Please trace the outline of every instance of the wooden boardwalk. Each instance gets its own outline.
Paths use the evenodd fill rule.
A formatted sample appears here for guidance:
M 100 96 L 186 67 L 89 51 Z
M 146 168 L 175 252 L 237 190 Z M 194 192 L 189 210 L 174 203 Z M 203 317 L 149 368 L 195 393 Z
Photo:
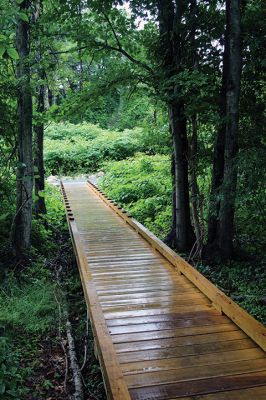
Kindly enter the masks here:
M 266 400 L 266 329 L 232 301 L 140 224 L 134 220 L 97 190 L 91 183 L 65 183 L 62 187 L 68 222 L 92 325 L 97 351 L 105 383 L 108 399 L 123 400 L 175 399 L 214 400 Z

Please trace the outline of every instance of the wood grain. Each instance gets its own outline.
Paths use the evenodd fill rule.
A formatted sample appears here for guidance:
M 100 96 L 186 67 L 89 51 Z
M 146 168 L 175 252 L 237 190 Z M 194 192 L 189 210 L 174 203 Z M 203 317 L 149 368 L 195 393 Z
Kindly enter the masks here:
M 266 383 L 266 362 L 264 348 L 265 328 L 232 302 L 213 285 L 140 224 L 116 206 L 94 187 L 85 183 L 67 183 L 62 187 L 67 219 L 90 317 L 94 337 L 108 398 L 113 400 L 142 399 L 180 399 L 231 400 L 264 399 Z

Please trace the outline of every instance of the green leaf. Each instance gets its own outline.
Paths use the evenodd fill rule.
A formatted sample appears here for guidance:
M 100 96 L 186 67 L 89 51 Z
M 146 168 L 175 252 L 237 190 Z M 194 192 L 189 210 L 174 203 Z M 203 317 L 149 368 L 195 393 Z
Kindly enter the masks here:
M 23 3 L 24 0 L 16 0 L 16 3 L 19 4 Z
M 15 50 L 17 49 L 12 48 L 8 48 L 7 51 L 7 53 L 12 59 L 17 60 L 19 59 L 19 55 L 17 51 Z
M 5 47 L 1 46 L 0 47 L 0 58 L 2 58 L 6 50 Z
M 5 393 L 5 385 L 3 382 L 0 386 L 0 393 L 1 395 Z
M 29 22 L 29 19 L 27 14 L 23 12 L 19 12 L 19 14 L 18 14 L 20 19 L 26 22 Z
M 32 195 L 32 199 L 35 203 L 39 198 L 39 196 L 38 196 L 33 193 Z
M 39 191 L 38 194 L 39 197 L 43 197 L 44 198 L 45 197 L 45 193 L 43 191 Z
M 10 214 L 8 211 L 7 213 L 1 214 L 0 217 L 0 221 L 4 221 Z

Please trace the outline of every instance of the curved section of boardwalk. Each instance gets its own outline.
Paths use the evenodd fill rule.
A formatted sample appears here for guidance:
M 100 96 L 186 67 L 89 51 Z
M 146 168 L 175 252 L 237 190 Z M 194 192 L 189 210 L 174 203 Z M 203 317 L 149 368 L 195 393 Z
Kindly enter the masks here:
M 266 399 L 265 328 L 237 306 L 183 260 L 176 255 L 143 227 L 99 193 L 93 185 L 82 183 L 66 183 L 62 187 L 71 235 L 78 263 L 108 397 L 116 400 L 183 399 L 222 400 L 226 399 L 235 400 Z

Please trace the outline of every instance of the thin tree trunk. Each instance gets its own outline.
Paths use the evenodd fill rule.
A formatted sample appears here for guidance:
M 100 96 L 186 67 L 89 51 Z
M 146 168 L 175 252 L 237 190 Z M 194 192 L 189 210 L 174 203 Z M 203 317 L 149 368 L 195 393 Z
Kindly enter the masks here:
M 190 171 L 191 193 L 191 203 L 192 217 L 195 234 L 198 245 L 197 247 L 201 246 L 202 240 L 202 236 L 199 218 L 199 190 L 197 180 L 197 124 L 196 115 L 193 115 L 192 120 L 192 133 L 190 149 L 189 166 Z
M 172 164 L 173 168 L 172 174 L 174 178 L 173 199 L 173 208 L 172 229 L 165 241 L 174 246 L 180 251 L 187 251 L 192 247 L 194 240 L 194 235 L 190 219 L 189 193 L 188 170 L 188 153 L 187 124 L 183 102 L 179 97 L 180 95 L 179 90 L 174 83 L 173 77 L 181 70 L 182 58 L 182 49 L 184 44 L 182 41 L 180 29 L 179 29 L 184 11 L 185 3 L 181 0 L 174 2 L 170 0 L 158 0 L 158 12 L 160 39 L 161 46 L 160 53 L 162 60 L 162 71 L 165 78 L 166 91 L 169 117 L 170 128 L 172 139 L 174 156 Z
M 34 158 L 35 174 L 35 194 L 37 199 L 35 202 L 35 211 L 37 215 L 45 214 L 46 212 L 45 200 L 44 197 L 39 195 L 45 188 L 44 170 L 43 147 L 44 125 L 41 121 L 39 124 L 34 126 L 35 136 L 35 154 Z M 42 83 L 39 87 L 37 110 L 41 115 L 44 111 L 45 92 L 45 88 Z M 40 74 L 40 79 L 44 78 L 43 73 Z
M 202 234 L 199 219 L 199 189 L 197 181 L 197 174 L 198 142 L 197 117 L 197 113 L 194 111 L 191 117 L 192 131 L 190 146 L 189 159 L 190 188 L 191 192 L 191 210 L 193 225 L 197 243 L 194 254 L 197 254 L 202 245 Z M 188 63 L 192 65 L 190 65 L 192 71 L 198 70 L 198 56 L 196 38 L 198 7 L 197 0 L 191 0 L 189 14 L 190 14 L 191 26 L 189 34 L 190 50 L 188 53 Z
M 222 259 L 228 259 L 232 256 L 233 248 L 233 235 L 234 221 L 235 203 L 237 179 L 237 168 L 236 157 L 238 150 L 239 107 L 241 73 L 242 63 L 241 55 L 240 0 L 226 0 L 226 6 L 227 18 L 229 26 L 230 43 L 229 54 L 229 72 L 226 97 L 226 130 L 225 141 L 224 164 L 224 177 L 222 191 L 219 220 L 219 246 Z
M 187 123 L 182 104 L 174 102 L 169 104 L 169 112 L 170 124 L 173 141 L 174 163 L 174 170 L 175 186 L 174 190 L 175 194 L 175 219 L 173 218 L 175 225 L 175 247 L 180 251 L 186 251 L 191 248 L 195 239 L 190 218 L 189 195 L 188 166 L 188 150 L 187 131 L 186 127 Z
M 54 103 L 54 98 L 52 90 L 49 88 L 48 89 L 48 103 L 50 108 Z
M 16 34 L 16 46 L 20 58 L 17 64 L 18 94 L 18 156 L 17 179 L 16 190 L 17 188 L 16 215 L 14 223 L 13 241 L 13 245 L 16 255 L 20 257 L 26 254 L 30 247 L 31 243 L 32 209 L 33 170 L 32 147 L 32 98 L 30 84 L 30 70 L 28 58 L 29 54 L 29 23 L 19 18 L 17 25 Z M 29 1 L 23 1 L 20 5 L 20 11 L 27 12 L 29 5 Z
M 40 82 L 37 89 L 37 103 L 36 110 L 38 114 L 39 119 L 39 123 L 34 126 L 35 139 L 34 148 L 34 168 L 35 172 L 34 177 L 35 194 L 36 198 L 34 206 L 37 217 L 41 215 L 46 213 L 45 200 L 41 192 L 45 189 L 44 172 L 43 148 L 44 126 L 42 119 L 45 109 L 45 86 L 43 82 L 46 76 L 44 69 L 42 65 L 42 45 L 40 37 L 42 33 L 42 26 L 39 26 L 40 32 L 38 38 L 38 48 L 36 52 L 36 58 L 38 61 L 38 67 L 37 72 L 38 78 Z M 36 4 L 34 16 L 34 22 L 38 24 L 38 20 L 42 13 L 43 7 L 43 0 L 38 0 Z
M 219 261 L 231 258 L 233 250 L 234 205 L 235 201 L 237 176 L 236 159 L 238 148 L 239 98 L 240 94 L 241 62 L 240 11 L 240 4 L 239 0 L 226 0 L 226 23 L 225 44 L 223 64 L 223 78 L 221 94 L 220 113 L 221 122 L 215 145 L 211 197 L 208 224 L 208 242 L 206 250 L 206 257 L 215 261 Z
M 219 111 L 220 121 L 216 137 L 214 148 L 213 170 L 212 175 L 212 180 L 210 198 L 210 203 L 208 219 L 208 243 L 207 247 L 210 252 L 216 247 L 216 240 L 218 232 L 219 215 L 220 207 L 220 191 L 223 183 L 224 169 L 224 152 L 225 142 L 226 120 L 226 96 L 228 73 L 229 43 L 228 26 L 226 26 L 223 61 L 222 84 L 219 103 Z

